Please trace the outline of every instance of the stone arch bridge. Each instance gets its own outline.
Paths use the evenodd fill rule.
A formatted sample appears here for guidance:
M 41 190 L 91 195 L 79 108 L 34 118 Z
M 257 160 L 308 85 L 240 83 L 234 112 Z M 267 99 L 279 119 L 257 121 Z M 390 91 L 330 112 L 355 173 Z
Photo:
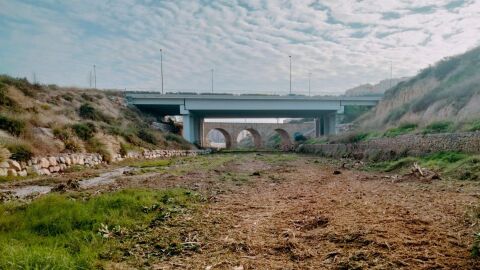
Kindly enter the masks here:
M 235 123 L 213 122 L 203 122 L 202 139 L 202 146 L 210 146 L 207 138 L 210 131 L 215 130 L 219 131 L 223 136 L 225 140 L 226 149 L 232 149 L 237 147 L 237 139 L 242 131 L 247 130 L 252 136 L 255 148 L 264 148 L 271 137 L 276 134 L 280 135 L 282 148 L 287 149 L 293 145 L 294 139 L 294 134 L 298 132 L 304 134 L 315 130 L 315 122 L 305 123 Z

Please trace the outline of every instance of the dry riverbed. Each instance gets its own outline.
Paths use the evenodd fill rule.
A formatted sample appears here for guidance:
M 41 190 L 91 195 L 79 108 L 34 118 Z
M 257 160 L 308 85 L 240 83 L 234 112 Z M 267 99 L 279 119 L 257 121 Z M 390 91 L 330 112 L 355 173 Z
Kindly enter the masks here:
M 480 261 L 471 257 L 470 250 L 473 243 L 473 236 L 480 228 L 474 213 L 480 205 L 480 184 L 476 182 L 434 180 L 428 183 L 413 180 L 397 182 L 378 173 L 342 168 L 338 163 L 315 157 L 290 154 L 222 154 L 190 158 L 179 158 L 171 162 L 127 163 L 115 169 L 103 168 L 95 172 L 76 172 L 57 177 L 52 183 L 45 179 L 3 184 L 0 189 L 14 191 L 29 186 L 64 187 L 56 190 L 72 196 L 81 192 L 82 196 L 93 197 L 125 189 L 161 190 L 181 188 L 202 197 L 187 209 L 169 208 L 168 217 L 162 211 L 162 218 L 120 233 L 103 232 L 112 242 L 108 250 L 99 254 L 97 266 L 113 269 L 145 268 L 150 269 L 480 269 Z M 95 177 L 110 170 L 123 173 L 110 175 L 107 182 Z M 71 179 L 88 184 L 78 185 L 65 184 Z M 155 206 L 142 211 L 155 211 Z M 33 194 L 30 199 L 37 200 Z

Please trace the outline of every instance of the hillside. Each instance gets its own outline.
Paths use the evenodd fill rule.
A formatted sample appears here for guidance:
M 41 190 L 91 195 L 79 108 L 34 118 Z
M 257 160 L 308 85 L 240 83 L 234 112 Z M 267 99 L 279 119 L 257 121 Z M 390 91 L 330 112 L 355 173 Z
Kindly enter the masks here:
M 477 123 L 474 121 L 480 118 L 480 46 L 463 54 L 444 59 L 434 65 L 424 69 L 415 76 L 408 80 L 402 82 L 385 92 L 384 98 L 375 109 L 364 116 L 360 122 L 364 128 L 378 128 L 382 129 L 407 123 L 413 123 L 423 126 L 440 121 L 449 122 L 452 130 L 467 130 Z
M 100 153 L 107 160 L 116 153 L 125 153 L 131 150 L 152 149 L 184 149 L 192 147 L 176 134 L 165 134 L 150 127 L 155 118 L 143 114 L 134 108 L 127 107 L 125 103 L 121 92 L 89 89 L 64 88 L 53 85 L 30 84 L 26 79 L 17 79 L 4 75 L 0 75 L 0 152 L 4 159 L 8 149 L 13 159 L 26 160 L 33 155 L 45 155 L 58 153 L 85 152 L 93 152 Z
M 371 84 L 366 84 L 360 85 L 350 89 L 346 90 L 345 95 L 346 96 L 364 96 L 379 95 L 383 95 L 386 90 L 397 85 L 399 83 L 404 81 L 408 79 L 407 77 L 403 77 L 401 78 L 396 78 L 383 80 L 378 83 L 373 85 Z

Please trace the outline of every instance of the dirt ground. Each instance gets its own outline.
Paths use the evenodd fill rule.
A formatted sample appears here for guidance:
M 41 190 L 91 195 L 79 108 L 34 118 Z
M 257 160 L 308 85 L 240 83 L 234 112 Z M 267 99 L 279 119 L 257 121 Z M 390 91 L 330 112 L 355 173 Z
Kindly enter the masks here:
M 129 250 L 127 260 L 110 264 L 113 269 L 137 268 L 158 269 L 391 269 L 480 269 L 480 261 L 471 258 L 470 253 L 474 232 L 480 230 L 480 225 L 471 216 L 471 209 L 480 205 L 480 183 L 436 180 L 429 183 L 414 181 L 395 182 L 381 174 L 351 169 L 339 169 L 339 164 L 316 157 L 291 154 L 260 154 L 251 153 L 217 155 L 179 162 L 169 168 L 122 176 L 113 184 L 100 188 L 94 188 L 95 192 L 125 188 L 145 187 L 155 189 L 170 187 L 184 187 L 199 192 L 207 199 L 193 212 L 179 216 L 164 224 L 136 234 L 133 238 L 138 239 L 134 249 Z M 196 244 L 197 248 L 183 250 L 169 256 L 157 256 L 155 252 L 159 239 L 173 233 L 179 234 L 184 244 Z

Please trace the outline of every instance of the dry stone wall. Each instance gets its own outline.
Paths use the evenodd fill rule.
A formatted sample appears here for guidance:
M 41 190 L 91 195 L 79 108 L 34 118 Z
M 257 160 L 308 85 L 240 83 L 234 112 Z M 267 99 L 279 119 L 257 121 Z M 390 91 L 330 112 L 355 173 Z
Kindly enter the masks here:
M 344 157 L 360 159 L 381 160 L 387 160 L 404 156 L 419 156 L 437 152 L 448 151 L 458 151 L 475 154 L 480 153 L 480 132 L 465 132 L 461 133 L 456 133 L 434 134 L 423 135 L 413 134 L 403 135 L 393 138 L 380 138 L 369 140 L 364 142 L 347 144 L 325 144 L 301 145 L 296 151 L 315 154 L 323 156 L 338 158 Z
M 11 176 L 44 175 L 48 175 L 65 171 L 68 168 L 75 165 L 88 167 L 92 167 L 104 163 L 106 163 L 100 154 L 94 153 L 83 153 L 81 154 L 61 154 L 56 156 L 40 157 L 35 157 L 27 162 L 19 162 L 14 160 L 10 160 L 0 163 L 0 176 Z M 130 152 L 124 156 L 118 155 L 113 158 L 114 163 L 128 158 L 133 159 L 146 159 L 167 158 L 183 156 L 195 156 L 210 153 L 210 150 L 145 150 L 141 152 Z

